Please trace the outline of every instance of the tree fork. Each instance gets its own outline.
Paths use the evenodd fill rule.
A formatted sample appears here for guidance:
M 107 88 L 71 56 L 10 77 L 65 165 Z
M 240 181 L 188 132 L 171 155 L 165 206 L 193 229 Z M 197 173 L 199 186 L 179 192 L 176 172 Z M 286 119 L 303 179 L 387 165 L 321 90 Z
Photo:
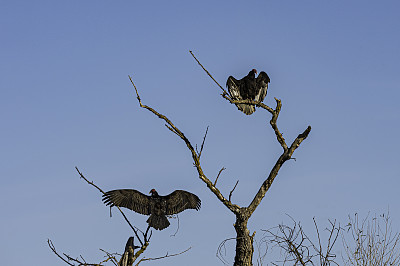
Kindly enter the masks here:
M 291 159 L 294 152 L 308 136 L 311 130 L 311 126 L 308 126 L 303 133 L 299 134 L 289 147 L 277 126 L 277 121 L 282 105 L 281 100 L 275 98 L 276 104 L 275 110 L 261 102 L 257 102 L 250 100 L 234 101 L 224 89 L 200 63 L 191 51 L 190 52 L 197 62 L 214 81 L 220 88 L 224 92 L 220 95 L 232 104 L 242 103 L 251 104 L 268 111 L 272 116 L 270 124 L 275 133 L 277 140 L 283 149 L 283 152 L 275 164 L 267 178 L 264 181 L 248 207 L 241 207 L 231 202 L 231 197 L 225 198 L 216 186 L 217 179 L 222 170 L 218 174 L 216 181 L 213 184 L 205 174 L 200 163 L 200 153 L 196 152 L 193 146 L 189 140 L 180 129 L 173 124 L 167 117 L 149 106 L 142 104 L 138 91 L 131 77 L 129 76 L 131 82 L 135 89 L 136 94 L 140 107 L 146 109 L 151 112 L 159 118 L 165 121 L 165 126 L 172 132 L 184 141 L 192 156 L 194 164 L 198 173 L 198 177 L 205 183 L 210 190 L 236 217 L 236 222 L 234 226 L 237 234 L 236 239 L 236 252 L 234 266 L 251 266 L 254 249 L 253 243 L 255 232 L 251 235 L 247 227 L 248 220 L 254 212 L 265 196 L 271 186 L 281 167 L 286 161 Z

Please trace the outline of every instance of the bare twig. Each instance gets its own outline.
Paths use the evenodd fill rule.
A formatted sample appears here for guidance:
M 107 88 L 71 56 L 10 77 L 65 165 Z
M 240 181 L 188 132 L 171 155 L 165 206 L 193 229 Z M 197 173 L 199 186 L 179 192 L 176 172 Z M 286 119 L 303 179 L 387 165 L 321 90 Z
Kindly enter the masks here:
M 230 264 L 225 260 L 224 256 L 225 257 L 226 255 L 226 249 L 225 245 L 227 241 L 233 240 L 237 240 L 237 238 L 229 238 L 224 240 L 219 244 L 216 255 L 219 260 L 226 265 Z
M 173 254 L 169 255 L 168 253 L 164 256 L 153 258 L 143 258 L 140 260 L 139 261 L 136 265 L 136 266 L 140 264 L 140 263 L 144 261 L 157 260 L 166 258 L 171 257 L 177 256 L 182 254 L 190 250 L 191 248 L 190 246 L 189 248 L 179 253 L 175 254 Z
M 313 220 L 317 234 L 318 239 L 319 249 L 314 246 L 314 249 L 320 252 L 318 253 L 320 254 L 322 253 L 322 249 L 320 235 L 317 224 L 315 220 L 315 217 L 313 217 Z M 322 256 L 318 256 L 320 257 L 320 262 L 322 266 Z
M 99 263 L 87 263 L 84 258 L 80 255 L 80 260 L 76 258 L 74 258 L 69 255 L 65 253 L 63 253 L 64 257 L 57 252 L 55 248 L 55 247 L 50 239 L 47 240 L 48 245 L 53 252 L 63 261 L 67 264 L 72 266 L 76 265 L 70 262 L 73 262 L 78 263 L 79 266 L 102 266 L 104 262 L 111 261 L 116 265 L 116 260 L 114 256 L 108 252 L 101 249 L 99 249 L 107 254 L 107 258 Z
M 264 236 L 259 240 L 260 241 L 254 240 L 255 241 L 258 254 L 257 259 L 257 265 L 258 265 L 262 266 L 266 256 L 268 252 L 267 238 L 268 237 Z M 262 252 L 262 247 L 263 243 L 265 246 L 265 250 L 264 248 Z
M 340 265 L 335 261 L 336 256 L 332 251 L 338 237 L 341 227 L 335 222 L 329 221 L 330 225 L 326 230 L 329 234 L 326 250 L 322 248 L 322 242 L 320 233 L 315 219 L 313 219 L 315 228 L 317 235 L 317 239 L 318 243 L 316 244 L 306 235 L 302 227 L 293 218 L 289 216 L 293 222 L 292 226 L 282 224 L 275 228 L 267 230 L 263 230 L 271 243 L 283 250 L 285 254 L 284 262 L 290 262 L 295 264 L 299 263 L 302 265 L 319 265 L 323 266 L 334 265 Z M 273 229 L 277 229 L 275 234 Z
M 198 153 L 198 155 L 199 161 L 203 150 L 204 145 L 208 131 L 209 127 L 207 125 L 207 128 L 202 142 L 200 150 Z M 197 149 L 197 144 L 196 146 L 196 151 Z
M 93 186 L 97 189 L 103 194 L 105 194 L 105 192 L 100 188 L 96 185 L 95 185 L 93 181 L 88 181 L 88 179 L 86 179 L 86 178 L 79 170 L 75 165 L 75 168 L 82 179 L 83 179 L 89 184 Z
M 62 260 L 69 265 L 73 266 L 75 264 L 72 264 L 68 261 L 64 259 L 61 255 L 58 254 L 55 248 L 55 247 L 50 239 L 47 240 L 48 245 L 53 252 Z
M 180 226 L 179 214 L 178 216 L 178 214 L 176 215 L 177 221 L 177 228 L 174 234 L 170 235 L 171 237 L 175 237 L 179 230 Z
M 115 206 L 120 212 L 123 216 L 125 220 L 134 232 L 137 238 L 143 247 L 143 243 L 138 234 L 138 230 L 137 228 L 135 229 L 127 218 L 123 211 L 121 210 L 119 206 Z M 90 182 L 79 170 L 76 166 L 75 168 L 79 174 L 82 179 L 83 179 L 89 184 L 95 187 L 96 188 L 104 195 L 105 193 L 103 190 L 96 185 L 95 185 L 93 181 Z
M 189 51 L 190 53 L 197 62 L 203 69 L 214 82 L 220 87 L 223 92 L 222 96 L 223 95 L 229 95 L 226 91 L 213 77 L 203 66 L 195 56 L 192 51 Z
M 265 231 L 270 243 L 282 249 L 285 253 L 284 262 L 294 262 L 294 265 L 298 265 L 296 264 L 299 263 L 304 266 L 314 257 L 310 254 L 308 246 L 303 244 L 305 238 L 303 236 L 301 227 L 297 223 L 293 223 L 295 224 L 291 227 L 282 224 L 274 228 Z M 276 229 L 276 233 L 273 232 L 273 229 Z
M 223 167 L 219 170 L 219 172 L 217 176 L 213 185 L 216 186 L 216 184 L 220 175 L 222 171 L 226 169 L 227 168 Z
M 100 265 L 102 263 L 108 262 L 106 261 L 111 261 L 114 265 L 118 266 L 118 262 L 113 254 L 110 253 L 102 249 L 99 250 L 103 252 L 106 254 L 107 258 L 101 262 L 100 261 Z M 116 255 L 118 255 L 117 253 Z
M 150 231 L 150 234 L 148 238 L 148 234 L 150 227 L 150 225 L 148 225 L 148 226 L 145 233 L 142 232 L 144 240 L 144 242 L 149 242 L 151 238 L 152 234 L 152 231 Z
M 227 200 L 231 201 L 231 198 L 232 194 L 239 182 L 239 181 L 238 179 L 235 185 L 231 191 L 230 191 L 229 195 L 229 199 Z
M 347 234 L 351 236 L 347 240 L 343 229 L 342 234 L 342 239 L 346 257 L 342 257 L 346 265 L 400 265 L 400 232 L 392 232 L 391 222 L 389 214 L 389 210 L 387 213 L 382 215 L 371 217 L 368 215 L 360 221 L 357 213 L 352 217 L 349 216 L 349 222 L 347 226 Z

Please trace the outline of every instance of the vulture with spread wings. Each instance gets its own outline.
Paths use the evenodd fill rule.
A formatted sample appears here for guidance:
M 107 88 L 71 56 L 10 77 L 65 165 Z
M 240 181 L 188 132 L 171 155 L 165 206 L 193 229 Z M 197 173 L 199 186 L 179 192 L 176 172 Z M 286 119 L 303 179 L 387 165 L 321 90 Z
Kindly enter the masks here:
M 226 85 L 230 94 L 231 98 L 234 100 L 250 100 L 258 102 L 262 102 L 266 96 L 268 87 L 270 80 L 269 76 L 263 71 L 259 74 L 257 78 L 254 76 L 258 73 L 256 69 L 252 69 L 243 79 L 237 80 L 233 77 L 229 75 Z M 243 112 L 247 115 L 249 115 L 255 112 L 255 106 L 252 104 L 239 103 L 235 105 Z
M 150 227 L 158 230 L 162 230 L 166 228 L 170 225 L 166 215 L 171 215 L 179 213 L 187 209 L 194 209 L 199 210 L 201 205 L 201 200 L 195 195 L 189 192 L 181 190 L 176 190 L 170 194 L 165 196 L 160 196 L 154 188 L 150 192 L 151 196 L 148 196 L 136 190 L 130 189 L 120 189 L 106 192 L 103 196 L 103 200 L 106 205 L 111 207 L 115 206 L 124 207 L 144 215 L 150 215 L 147 221 Z

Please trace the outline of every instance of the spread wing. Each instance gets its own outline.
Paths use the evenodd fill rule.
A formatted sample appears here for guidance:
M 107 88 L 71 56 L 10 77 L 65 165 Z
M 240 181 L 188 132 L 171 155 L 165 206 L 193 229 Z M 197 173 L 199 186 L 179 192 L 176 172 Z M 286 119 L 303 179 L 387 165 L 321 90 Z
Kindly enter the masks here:
M 233 100 L 243 100 L 246 96 L 242 94 L 245 89 L 245 82 L 242 80 L 237 80 L 233 77 L 229 75 L 226 85 L 230 94 L 230 95 Z M 246 114 L 246 115 L 250 115 L 251 114 L 255 111 L 255 107 L 253 105 L 245 104 L 235 104 L 238 108 L 240 110 Z
M 260 102 L 262 102 L 266 96 L 268 87 L 268 83 L 270 82 L 270 78 L 269 77 L 266 73 L 262 71 L 258 76 L 256 79 L 256 85 L 257 93 L 255 97 L 255 101 Z
M 106 205 L 111 207 L 115 206 L 124 207 L 134 211 L 141 214 L 147 215 L 151 215 L 151 206 L 153 203 L 150 196 L 148 196 L 136 190 L 130 189 L 120 189 L 118 190 L 114 190 L 106 192 L 103 196 L 103 200 Z
M 201 205 L 201 200 L 195 195 L 189 192 L 181 190 L 175 190 L 175 191 L 168 195 L 163 197 L 166 201 L 166 215 L 170 215 L 179 213 L 187 209 L 194 209 L 199 210 Z
M 242 100 L 242 96 L 240 94 L 241 80 L 236 80 L 234 77 L 230 76 L 229 75 L 226 85 L 231 96 L 234 100 Z

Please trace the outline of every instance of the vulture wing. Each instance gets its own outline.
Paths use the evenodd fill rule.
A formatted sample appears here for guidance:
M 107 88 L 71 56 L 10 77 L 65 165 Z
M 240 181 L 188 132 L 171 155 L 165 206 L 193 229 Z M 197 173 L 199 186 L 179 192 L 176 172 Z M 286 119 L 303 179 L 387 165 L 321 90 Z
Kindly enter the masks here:
M 179 213 L 185 210 L 186 209 L 194 209 L 199 210 L 201 205 L 201 200 L 195 195 L 189 192 L 181 190 L 175 190 L 175 191 L 168 195 L 163 197 L 166 201 L 166 215 L 170 215 Z
M 242 98 L 240 92 L 240 88 L 243 82 L 240 80 L 236 80 L 234 77 L 230 76 L 229 75 L 226 85 L 231 96 L 234 100 L 242 100 Z
M 248 88 L 246 88 L 246 83 L 243 79 L 241 80 L 237 80 L 233 77 L 229 75 L 226 85 L 230 94 L 231 98 L 234 100 L 245 100 L 248 95 Z M 246 115 L 250 115 L 251 114 L 255 111 L 255 107 L 253 105 L 245 104 L 236 104 L 239 110 L 240 110 L 246 114 Z
M 106 205 L 111 207 L 115 206 L 127 208 L 141 214 L 147 215 L 151 215 L 151 207 L 153 204 L 151 197 L 144 194 L 136 190 L 130 189 L 122 189 L 118 190 L 114 190 L 106 192 L 103 196 L 103 200 Z
M 262 102 L 266 96 L 268 87 L 268 83 L 270 82 L 270 78 L 269 77 L 266 73 L 262 71 L 258 76 L 256 79 L 256 85 L 257 93 L 255 97 L 255 101 L 258 102 Z

